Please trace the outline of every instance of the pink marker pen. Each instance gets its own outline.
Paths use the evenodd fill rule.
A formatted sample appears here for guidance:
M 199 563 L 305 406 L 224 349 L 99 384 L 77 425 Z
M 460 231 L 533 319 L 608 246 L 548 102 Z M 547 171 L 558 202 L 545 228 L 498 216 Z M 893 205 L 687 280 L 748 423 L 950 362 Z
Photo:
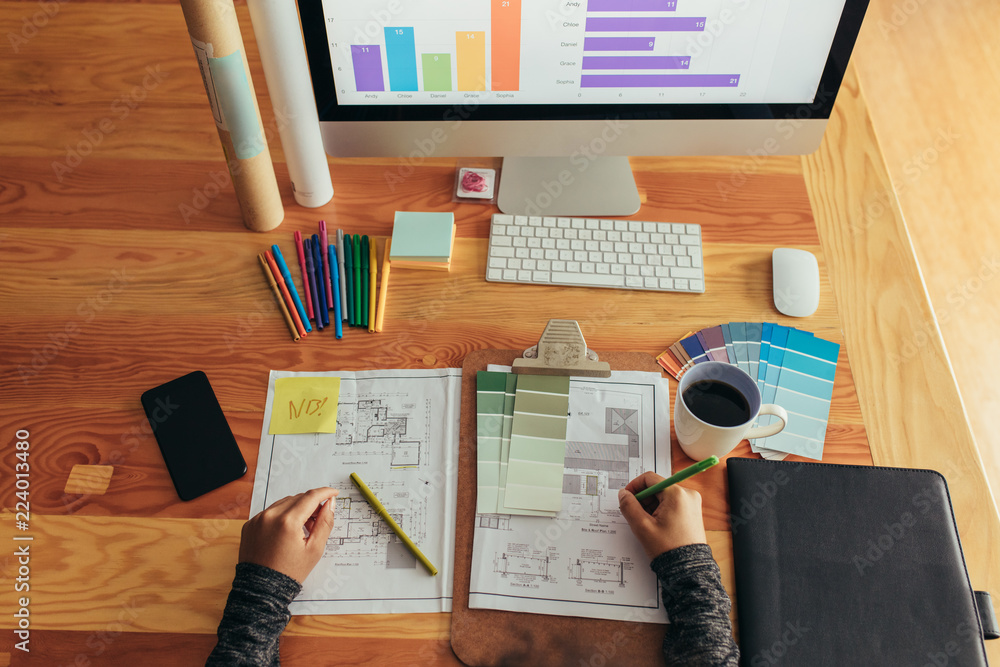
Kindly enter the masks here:
M 334 305 L 332 295 L 332 284 L 330 270 L 330 266 L 328 262 L 323 262 L 324 284 L 328 308 L 332 309 Z M 321 244 L 321 256 L 326 257 L 329 246 L 327 231 L 325 220 L 319 221 L 319 237 Z

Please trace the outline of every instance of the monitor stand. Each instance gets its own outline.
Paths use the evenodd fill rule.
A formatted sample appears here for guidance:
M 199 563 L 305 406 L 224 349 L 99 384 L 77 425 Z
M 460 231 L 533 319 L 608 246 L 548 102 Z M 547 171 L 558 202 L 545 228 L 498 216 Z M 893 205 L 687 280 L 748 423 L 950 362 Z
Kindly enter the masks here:
M 612 156 L 588 157 L 579 155 L 575 157 L 506 157 L 503 162 L 498 197 L 498 205 L 501 211 L 508 214 L 580 217 L 625 216 L 635 214 L 640 208 L 640 199 L 627 157 Z

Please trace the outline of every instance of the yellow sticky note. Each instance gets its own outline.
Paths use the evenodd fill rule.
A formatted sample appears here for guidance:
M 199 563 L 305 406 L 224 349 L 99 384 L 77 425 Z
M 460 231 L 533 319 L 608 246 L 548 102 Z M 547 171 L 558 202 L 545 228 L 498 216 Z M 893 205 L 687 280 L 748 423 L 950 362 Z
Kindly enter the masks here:
M 275 379 L 275 391 L 269 430 L 269 434 L 335 433 L 340 384 L 340 377 L 288 377 Z

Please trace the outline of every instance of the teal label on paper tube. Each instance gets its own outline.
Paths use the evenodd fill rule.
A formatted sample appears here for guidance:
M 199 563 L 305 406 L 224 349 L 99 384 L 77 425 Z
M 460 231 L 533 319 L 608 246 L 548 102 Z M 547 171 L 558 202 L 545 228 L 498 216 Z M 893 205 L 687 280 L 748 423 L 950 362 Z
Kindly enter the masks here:
M 247 159 L 258 155 L 266 145 L 262 129 L 259 123 L 253 97 L 245 70 L 241 51 L 235 51 L 224 57 L 207 59 L 210 69 L 219 105 L 226 128 L 230 133 L 238 159 Z

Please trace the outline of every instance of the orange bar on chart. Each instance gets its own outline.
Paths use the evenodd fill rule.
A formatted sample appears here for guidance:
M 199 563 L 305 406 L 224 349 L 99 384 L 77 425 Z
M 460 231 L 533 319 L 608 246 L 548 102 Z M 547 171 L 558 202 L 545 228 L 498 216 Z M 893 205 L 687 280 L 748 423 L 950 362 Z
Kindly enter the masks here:
M 491 90 L 496 91 L 519 91 L 520 43 L 521 13 L 521 0 L 491 0 Z
M 486 33 L 482 31 L 474 32 L 462 31 L 456 33 L 457 79 L 457 91 L 486 91 Z

